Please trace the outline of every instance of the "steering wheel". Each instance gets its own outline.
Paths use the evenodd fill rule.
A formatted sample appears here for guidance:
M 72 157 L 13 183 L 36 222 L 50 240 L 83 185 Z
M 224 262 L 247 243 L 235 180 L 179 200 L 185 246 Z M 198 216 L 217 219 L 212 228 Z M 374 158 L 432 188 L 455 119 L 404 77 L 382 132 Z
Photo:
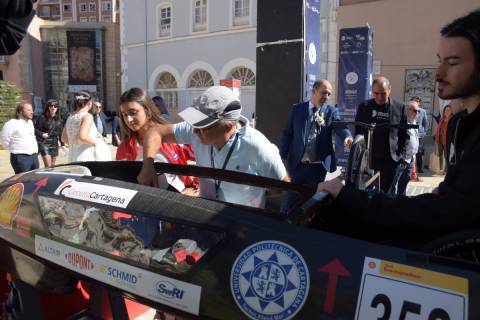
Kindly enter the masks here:
M 365 139 L 363 135 L 356 135 L 356 136 L 350 150 L 345 176 L 345 183 L 354 186 L 358 189 L 362 190 L 366 188 L 366 183 L 369 179 L 368 168 L 368 151 L 366 147 Z

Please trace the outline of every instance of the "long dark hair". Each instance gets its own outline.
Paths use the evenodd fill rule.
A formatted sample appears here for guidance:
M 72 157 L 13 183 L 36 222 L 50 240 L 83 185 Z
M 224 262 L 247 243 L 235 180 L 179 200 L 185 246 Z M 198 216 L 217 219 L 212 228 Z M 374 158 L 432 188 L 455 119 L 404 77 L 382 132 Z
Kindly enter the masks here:
M 56 124 L 60 123 L 61 120 L 60 109 L 57 101 L 53 99 L 51 99 L 47 101 L 47 102 L 45 110 L 43 112 L 44 117 L 48 120 L 48 119 L 53 118 Z M 52 116 L 50 111 L 50 107 L 51 105 L 55 105 L 57 107 L 57 111 L 53 117 Z
M 166 122 L 162 117 L 161 113 L 145 90 L 138 88 L 131 88 L 126 91 L 121 95 L 120 100 L 119 106 L 117 107 L 117 111 L 119 115 L 120 121 L 120 126 L 122 134 L 124 140 L 129 140 L 135 133 L 128 127 L 120 108 L 122 104 L 130 102 L 135 102 L 139 104 L 144 108 L 147 118 L 151 121 L 155 123 L 161 124 L 165 124 Z
M 87 92 L 85 91 L 81 91 L 74 94 L 74 99 L 73 106 L 74 111 L 76 111 L 84 107 L 88 102 L 92 100 L 92 96 Z

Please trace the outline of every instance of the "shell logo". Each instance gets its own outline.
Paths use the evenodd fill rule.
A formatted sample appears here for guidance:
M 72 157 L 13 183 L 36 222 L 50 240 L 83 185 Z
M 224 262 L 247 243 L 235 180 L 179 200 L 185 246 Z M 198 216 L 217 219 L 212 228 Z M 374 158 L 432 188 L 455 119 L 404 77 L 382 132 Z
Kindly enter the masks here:
M 12 230 L 12 225 L 23 197 L 24 187 L 23 183 L 16 183 L 5 190 L 0 196 L 0 227 L 7 229 Z
M 370 261 L 368 264 L 368 267 L 371 269 L 375 269 L 376 267 L 376 263 L 374 261 Z

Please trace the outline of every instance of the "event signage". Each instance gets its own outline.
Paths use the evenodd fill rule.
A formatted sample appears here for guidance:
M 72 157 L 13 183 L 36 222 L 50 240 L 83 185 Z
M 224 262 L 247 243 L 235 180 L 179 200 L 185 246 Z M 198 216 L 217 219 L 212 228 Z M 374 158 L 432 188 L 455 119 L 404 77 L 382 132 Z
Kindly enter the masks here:
M 96 52 L 95 31 L 67 31 L 68 66 L 68 83 L 70 92 L 76 92 L 82 90 L 93 92 L 96 92 Z
M 369 27 L 360 27 L 341 29 L 339 37 L 339 59 L 337 103 L 342 120 L 347 121 L 354 121 L 358 105 L 371 97 L 371 91 L 373 56 L 373 33 Z M 337 136 L 336 153 L 339 165 L 345 166 L 348 158 L 348 152 L 343 145 L 343 141 Z M 353 130 L 353 126 L 349 129 Z
M 321 29 L 320 22 L 320 0 L 305 0 L 305 30 L 304 53 L 304 75 L 303 80 L 304 96 L 304 100 L 308 100 L 310 97 L 312 87 L 314 82 L 320 78 L 320 62 L 319 55 L 321 51 L 320 34 Z

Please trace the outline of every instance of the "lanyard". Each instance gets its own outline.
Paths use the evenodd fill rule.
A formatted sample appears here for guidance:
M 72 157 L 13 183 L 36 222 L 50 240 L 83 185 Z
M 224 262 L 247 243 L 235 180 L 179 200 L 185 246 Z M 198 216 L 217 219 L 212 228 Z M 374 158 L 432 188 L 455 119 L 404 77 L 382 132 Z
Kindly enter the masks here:
M 222 169 L 222 170 L 226 170 L 225 169 L 237 142 L 239 136 L 238 131 L 235 136 L 234 140 L 228 152 L 223 164 Z M 222 181 L 220 180 L 214 180 L 215 184 L 215 189 L 216 199 L 218 199 L 218 191 L 220 187 Z M 211 164 L 211 168 L 215 168 L 214 160 L 213 155 L 213 146 L 211 146 L 210 148 Z

